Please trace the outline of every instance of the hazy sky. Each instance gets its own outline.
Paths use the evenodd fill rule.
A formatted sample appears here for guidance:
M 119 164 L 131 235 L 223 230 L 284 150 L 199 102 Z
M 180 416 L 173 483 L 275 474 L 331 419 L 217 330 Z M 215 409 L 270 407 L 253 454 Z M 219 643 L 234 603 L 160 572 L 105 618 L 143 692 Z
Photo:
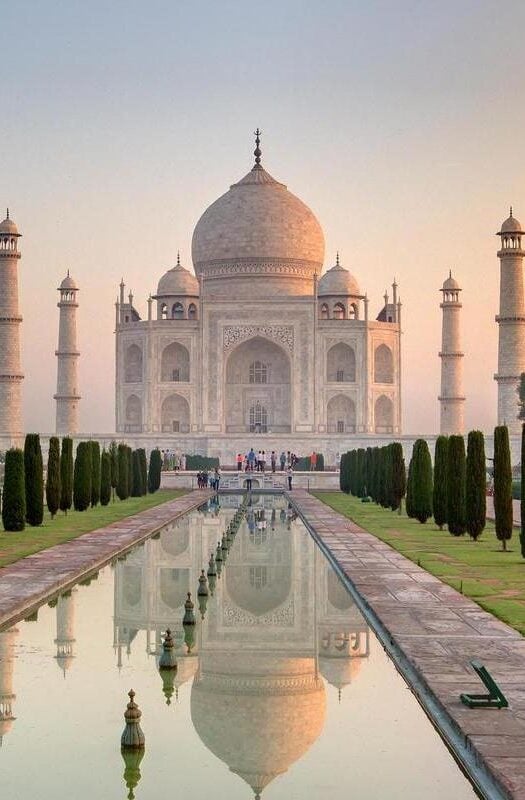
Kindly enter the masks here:
M 467 426 L 489 429 L 495 424 L 498 290 L 497 231 L 512 202 L 516 215 L 525 223 L 525 3 L 521 0 L 386 0 L 226 2 L 25 2 L 1 2 L 2 49 L 1 204 L 8 206 L 22 233 L 21 289 L 25 418 L 27 430 L 53 431 L 58 317 L 56 287 L 68 267 L 81 288 L 79 316 L 81 427 L 84 432 L 114 430 L 114 303 L 121 275 L 133 290 L 140 313 L 146 315 L 146 299 L 180 248 L 183 265 L 189 266 L 192 229 L 203 210 L 251 167 L 254 127 L 263 129 L 263 165 L 315 210 L 326 235 L 326 268 L 334 263 L 336 249 L 371 299 L 371 314 L 379 312 L 385 287 L 397 278 L 403 303 L 404 430 L 408 433 L 436 431 L 438 423 L 440 324 L 439 289 L 450 267 L 462 284 Z

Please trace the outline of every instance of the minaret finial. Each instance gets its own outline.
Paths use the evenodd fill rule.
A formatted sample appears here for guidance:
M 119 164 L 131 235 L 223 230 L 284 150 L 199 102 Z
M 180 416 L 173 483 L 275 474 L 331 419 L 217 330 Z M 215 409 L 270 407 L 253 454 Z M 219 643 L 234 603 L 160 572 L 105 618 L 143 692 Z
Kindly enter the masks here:
M 450 268 L 449 271 L 449 278 L 452 278 L 452 273 Z
M 180 252 L 178 249 L 177 254 L 177 266 L 180 266 Z
M 512 219 L 513 215 L 513 208 L 511 204 L 510 209 L 510 216 Z
M 70 272 L 68 268 L 67 273 L 67 277 L 71 276 L 70 275 Z
M 256 147 L 254 151 L 255 161 L 256 166 L 260 166 L 262 152 L 260 148 L 260 136 L 262 132 L 261 132 L 258 127 L 255 133 L 256 140 L 255 138 Z
M 336 266 L 339 267 L 340 265 L 339 255 L 339 251 L 337 251 L 336 254 Z

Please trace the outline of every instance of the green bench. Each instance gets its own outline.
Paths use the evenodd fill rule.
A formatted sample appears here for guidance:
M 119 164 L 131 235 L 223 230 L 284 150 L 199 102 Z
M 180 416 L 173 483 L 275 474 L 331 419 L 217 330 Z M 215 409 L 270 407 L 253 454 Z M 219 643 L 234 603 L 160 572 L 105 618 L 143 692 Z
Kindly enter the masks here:
M 472 660 L 470 663 L 484 685 L 488 690 L 490 694 L 470 694 L 462 693 L 460 696 L 461 701 L 470 708 L 479 708 L 492 707 L 500 709 L 508 707 L 508 702 L 501 689 L 485 667 L 477 660 Z

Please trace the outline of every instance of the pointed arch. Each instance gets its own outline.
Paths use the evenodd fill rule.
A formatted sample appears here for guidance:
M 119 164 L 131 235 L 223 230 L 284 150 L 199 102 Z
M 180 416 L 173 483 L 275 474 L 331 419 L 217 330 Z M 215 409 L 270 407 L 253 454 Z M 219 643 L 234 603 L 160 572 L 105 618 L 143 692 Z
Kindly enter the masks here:
M 376 349 L 374 353 L 374 383 L 381 383 L 392 384 L 394 381 L 394 361 L 391 349 L 386 344 L 381 344 Z

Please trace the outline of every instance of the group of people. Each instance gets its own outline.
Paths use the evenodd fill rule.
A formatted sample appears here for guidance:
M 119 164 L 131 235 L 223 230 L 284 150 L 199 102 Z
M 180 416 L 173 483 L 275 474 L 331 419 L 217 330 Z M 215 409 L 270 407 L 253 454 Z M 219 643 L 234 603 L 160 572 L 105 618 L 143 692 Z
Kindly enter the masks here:
M 201 471 L 197 473 L 197 485 L 199 489 L 207 488 L 209 487 L 218 493 L 220 486 L 220 480 L 221 476 L 219 467 L 216 467 L 211 474 L 206 470 Z
M 246 454 L 238 453 L 236 457 L 237 470 L 240 472 L 244 470 L 246 472 L 265 472 L 268 465 L 272 473 L 276 473 L 278 463 L 282 472 L 289 468 L 293 470 L 298 460 L 297 456 L 290 451 L 282 451 L 278 457 L 276 450 L 269 453 L 261 449 L 256 453 L 252 447 Z
M 186 457 L 184 454 L 180 454 L 170 450 L 161 450 L 162 468 L 164 470 L 184 471 L 186 468 Z

